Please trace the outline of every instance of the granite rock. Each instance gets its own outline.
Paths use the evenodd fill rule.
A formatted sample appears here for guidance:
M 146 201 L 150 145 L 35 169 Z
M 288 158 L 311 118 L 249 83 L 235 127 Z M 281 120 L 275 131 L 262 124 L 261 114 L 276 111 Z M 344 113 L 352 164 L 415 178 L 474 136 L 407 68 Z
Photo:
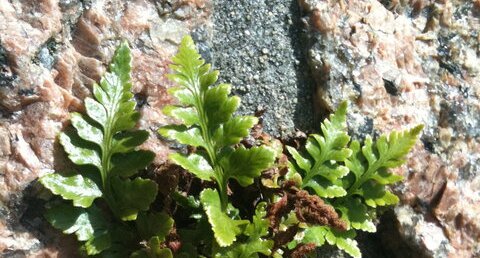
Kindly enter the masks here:
M 141 0 L 129 1 L 113 0 L 109 1 L 47 0 L 32 1 L 0 0 L 0 242 L 0 257 L 75 257 L 77 247 L 72 237 L 62 237 L 42 220 L 43 202 L 37 198 L 45 194 L 35 182 L 38 177 L 55 170 L 59 171 L 71 168 L 57 141 L 56 135 L 68 125 L 69 111 L 82 111 L 84 98 L 91 95 L 92 85 L 104 73 L 117 45 L 124 39 L 131 45 L 134 58 L 133 69 L 133 89 L 142 117 L 139 127 L 150 131 L 152 136 L 142 147 L 156 152 L 155 164 L 162 164 L 166 161 L 169 150 L 167 144 L 155 136 L 159 126 L 172 122 L 162 114 L 161 107 L 174 101 L 165 93 L 170 84 L 165 77 L 171 57 L 176 51 L 179 40 L 186 34 L 210 21 L 211 5 L 209 1 L 195 0 L 177 0 L 153 1 Z
M 313 84 L 303 52 L 304 47 L 303 28 L 300 19 L 300 10 L 298 5 L 295 1 L 275 0 L 256 0 L 236 1 L 223 0 L 215 2 L 212 20 L 213 26 L 213 38 L 210 48 L 214 68 L 221 70 L 220 78 L 233 85 L 234 93 L 242 97 L 243 104 L 240 108 L 240 113 L 251 114 L 258 112 L 263 113 L 262 117 L 265 131 L 276 137 L 286 138 L 293 135 L 296 129 L 309 131 L 313 128 L 312 97 Z
M 75 257 L 76 245 L 74 238 L 61 236 L 41 219 L 45 193 L 34 181 L 48 172 L 72 169 L 56 139 L 58 132 L 68 126 L 68 113 L 83 110 L 83 98 L 91 95 L 91 85 L 101 77 L 118 43 L 125 39 L 130 43 L 134 57 L 133 78 L 135 97 L 142 116 L 138 127 L 148 130 L 152 136 L 142 147 L 156 152 L 155 165 L 164 164 L 172 145 L 155 136 L 157 127 L 173 122 L 161 113 L 161 107 L 174 101 L 165 92 L 171 83 L 163 76 L 183 34 L 191 33 L 204 57 L 220 71 L 222 80 L 233 84 L 234 93 L 243 97 L 242 113 L 261 113 L 266 132 L 285 139 L 299 131 L 314 132 L 319 122 L 345 99 L 350 101 L 349 130 L 355 138 L 408 128 L 420 123 L 426 124 L 423 135 L 408 158 L 408 164 L 394 171 L 407 179 L 393 189 L 401 198 L 401 205 L 387 212 L 379 219 L 378 234 L 359 234 L 358 241 L 365 257 L 480 257 L 480 137 L 480 1 L 443 0 L 439 1 L 399 1 L 265 0 L 219 1 L 199 0 L 40 0 L 36 1 L 0 0 L 0 257 Z M 318 251 L 319 257 L 348 257 L 345 253 L 326 246 Z
M 480 171 L 478 165 L 480 161 L 480 100 L 480 12 L 477 3 L 451 0 L 441 1 L 337 1 L 299 0 L 304 13 L 303 20 L 308 30 L 309 42 L 307 57 L 316 83 L 315 108 L 319 116 L 327 114 L 343 100 L 350 100 L 349 128 L 354 137 L 362 139 L 367 133 L 376 135 L 393 130 L 407 129 L 417 124 L 426 125 L 421 139 L 409 156 L 407 164 L 394 172 L 405 176 L 406 180 L 394 190 L 401 196 L 402 204 L 395 211 L 399 236 L 420 255 L 428 257 L 476 257 L 480 255 Z M 411 255 L 401 249 L 391 251 L 393 257 L 406 257 Z

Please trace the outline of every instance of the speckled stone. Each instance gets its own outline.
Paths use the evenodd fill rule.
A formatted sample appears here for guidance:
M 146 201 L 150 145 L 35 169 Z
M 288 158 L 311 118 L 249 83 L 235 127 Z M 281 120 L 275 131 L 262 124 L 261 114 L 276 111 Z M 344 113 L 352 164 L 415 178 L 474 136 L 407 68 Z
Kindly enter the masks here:
M 212 56 L 212 62 L 215 68 L 221 71 L 220 79 L 232 84 L 235 94 L 241 96 L 243 104 L 240 108 L 240 113 L 247 114 L 252 114 L 258 111 L 264 112 L 262 117 L 266 132 L 278 137 L 286 138 L 293 135 L 295 129 L 310 130 L 314 127 L 312 101 L 313 82 L 303 53 L 304 45 L 299 6 L 295 1 L 275 0 L 258 0 L 236 1 L 215 1 L 213 17 L 213 37 L 211 46 Z
M 297 130 L 313 131 L 321 119 L 345 99 L 350 101 L 349 126 L 350 134 L 357 138 L 410 127 L 422 122 L 426 126 L 421 139 L 408 158 L 408 163 L 396 171 L 407 179 L 393 190 L 402 197 L 402 204 L 381 218 L 377 235 L 360 235 L 357 239 L 365 257 L 475 257 L 480 255 L 479 239 L 480 235 L 480 117 L 480 31 L 480 1 L 445 0 L 441 1 L 405 1 L 249 0 L 236 1 L 182 0 L 42 0 L 36 1 L 0 0 L 0 257 L 75 257 L 76 246 L 74 238 L 61 236 L 41 219 L 43 201 L 37 199 L 43 195 L 35 182 L 38 177 L 53 170 L 64 170 L 71 167 L 56 140 L 57 133 L 68 125 L 68 112 L 82 110 L 82 100 L 91 94 L 91 86 L 104 72 L 116 46 L 124 38 L 131 44 L 135 62 L 133 72 L 135 97 L 142 116 L 139 127 L 150 131 L 153 136 L 157 127 L 172 122 L 162 114 L 161 108 L 173 100 L 165 93 L 170 84 L 164 77 L 170 59 L 184 33 L 191 33 L 205 59 L 221 71 L 221 80 L 233 84 L 234 93 L 243 97 L 242 113 L 262 113 L 266 130 L 276 136 L 287 138 Z M 143 147 L 156 152 L 155 164 L 162 164 L 167 158 L 169 145 L 152 136 Z M 348 257 L 343 252 L 328 247 L 318 250 L 319 257 Z
M 68 125 L 68 114 L 72 111 L 82 111 L 84 98 L 91 95 L 92 84 L 104 73 L 117 45 L 123 40 L 127 40 L 130 44 L 134 58 L 133 69 L 133 88 L 142 117 L 139 127 L 148 130 L 154 136 L 158 127 L 171 122 L 161 111 L 163 106 L 174 101 L 165 91 L 171 84 L 164 76 L 167 72 L 171 56 L 176 52 L 179 41 L 184 35 L 209 21 L 211 6 L 210 1 L 196 0 L 149 1 L 145 0 L 127 1 L 116 0 L 108 1 L 50 0 L 28 1 L 12 0 L 0 0 L 0 257 L 75 257 L 77 253 L 74 238 L 61 236 L 42 220 L 43 201 L 37 199 L 43 195 L 34 181 L 39 177 L 53 170 L 60 171 L 71 168 L 56 139 L 57 133 Z M 166 161 L 169 150 L 168 144 L 155 137 L 151 137 L 142 147 L 156 152 L 155 164 L 162 164 Z
M 309 41 L 308 58 L 316 84 L 315 105 L 317 110 L 326 114 L 332 110 L 343 100 L 350 100 L 348 123 L 352 136 L 362 139 L 366 134 L 376 135 L 393 130 L 407 129 L 417 124 L 424 124 L 425 128 L 420 141 L 409 156 L 407 164 L 396 171 L 407 179 L 395 188 L 402 200 L 402 206 L 395 210 L 401 238 L 416 250 L 416 254 L 428 257 L 476 257 L 480 255 L 480 171 L 479 167 L 480 157 L 480 22 L 479 9 L 471 2 L 450 0 L 442 1 L 338 1 L 300 0 L 304 13 L 303 19 L 308 29 Z M 392 257 L 411 257 L 404 249 L 392 250 Z

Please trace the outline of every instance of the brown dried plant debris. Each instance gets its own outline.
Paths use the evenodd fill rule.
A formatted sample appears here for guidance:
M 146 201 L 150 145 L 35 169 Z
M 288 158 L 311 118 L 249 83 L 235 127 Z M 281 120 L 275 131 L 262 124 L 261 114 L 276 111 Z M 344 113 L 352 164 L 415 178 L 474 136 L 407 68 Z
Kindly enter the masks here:
M 270 227 L 274 230 L 272 231 L 276 232 L 280 223 L 281 218 L 287 214 L 294 208 L 291 204 L 289 208 L 288 202 L 288 198 L 285 194 L 279 201 L 275 203 L 270 206 L 267 212 L 267 218 L 268 218 L 270 222 Z
M 241 141 L 242 144 L 248 148 L 255 146 L 261 145 L 262 144 L 266 145 L 270 145 L 272 142 L 276 140 L 276 139 L 263 131 L 263 124 L 260 122 L 253 126 L 253 127 L 250 132 L 250 133 L 246 138 Z
M 295 247 L 286 257 L 297 258 L 302 258 L 306 255 L 316 250 L 316 245 L 313 243 L 310 243 L 306 244 L 300 244 Z
M 295 199 L 295 211 L 298 221 L 304 222 L 312 224 L 327 225 L 333 228 L 343 231 L 347 229 L 347 225 L 344 221 L 340 219 L 333 207 L 327 204 L 319 197 L 315 195 L 310 195 L 306 190 L 301 190 L 296 192 Z
M 176 228 L 172 228 L 172 229 L 169 234 L 166 238 L 166 246 L 171 249 L 173 253 L 177 253 L 181 248 L 182 244 L 180 240 L 180 236 L 178 234 L 176 230 Z
M 333 207 L 327 204 L 319 197 L 315 195 L 311 195 L 306 191 L 297 189 L 292 181 L 286 181 L 284 184 L 284 195 L 278 202 L 271 205 L 270 206 L 267 212 L 267 217 L 269 218 L 271 225 L 270 225 L 275 233 L 280 223 L 281 218 L 293 210 L 295 213 L 299 221 L 314 225 L 319 225 L 328 226 L 343 231 L 347 229 L 346 223 L 342 220 L 341 220 Z
M 170 195 L 177 187 L 179 183 L 182 168 L 174 164 L 168 162 L 154 168 L 154 175 L 153 180 L 163 187 L 158 188 L 160 194 L 165 197 Z
M 274 180 L 274 179 L 287 174 L 288 170 L 288 158 L 285 154 L 281 154 L 276 163 L 276 166 L 265 171 L 261 174 L 262 179 Z
M 286 231 L 281 231 L 276 233 L 273 238 L 274 244 L 273 250 L 276 250 L 288 243 L 292 241 L 297 233 L 299 229 L 298 225 L 294 225 L 284 230 Z

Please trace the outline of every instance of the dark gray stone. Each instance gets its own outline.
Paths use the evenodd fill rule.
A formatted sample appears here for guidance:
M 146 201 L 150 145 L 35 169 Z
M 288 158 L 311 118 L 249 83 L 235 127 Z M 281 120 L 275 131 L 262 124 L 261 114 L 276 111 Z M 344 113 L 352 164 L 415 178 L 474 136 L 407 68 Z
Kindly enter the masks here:
M 243 104 L 240 109 L 241 114 L 252 114 L 258 111 L 264 110 L 263 119 L 265 130 L 275 136 L 286 137 L 294 132 L 296 128 L 307 131 L 313 127 L 312 95 L 312 81 L 303 53 L 302 25 L 300 21 L 300 11 L 296 0 L 263 0 L 233 1 L 223 0 L 215 2 L 213 17 L 213 63 L 215 68 L 221 70 L 220 80 L 233 84 L 233 92 L 241 97 Z

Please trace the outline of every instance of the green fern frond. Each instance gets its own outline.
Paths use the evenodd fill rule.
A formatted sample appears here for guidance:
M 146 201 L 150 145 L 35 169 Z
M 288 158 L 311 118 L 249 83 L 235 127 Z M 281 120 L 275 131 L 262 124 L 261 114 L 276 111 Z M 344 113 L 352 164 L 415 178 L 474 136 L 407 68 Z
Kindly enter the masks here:
M 166 107 L 163 112 L 179 120 L 182 125 L 171 125 L 160 128 L 159 133 L 163 136 L 177 141 L 181 143 L 199 148 L 198 152 L 188 155 L 176 153 L 170 156 L 171 160 L 198 177 L 203 180 L 216 182 L 218 190 L 206 189 L 201 194 L 201 201 L 211 224 L 218 244 L 223 247 L 231 245 L 242 231 L 238 225 L 243 225 L 245 221 L 230 218 L 227 212 L 228 203 L 227 188 L 229 179 L 235 179 L 240 185 L 245 186 L 252 184 L 262 171 L 272 166 L 275 159 L 275 153 L 271 148 L 264 146 L 255 147 L 247 149 L 239 142 L 248 135 L 251 128 L 258 122 L 257 118 L 250 116 L 237 116 L 233 115 L 240 105 L 240 98 L 236 96 L 230 96 L 231 88 L 230 84 L 222 84 L 214 85 L 218 78 L 218 71 L 211 70 L 210 65 L 205 63 L 196 49 L 192 39 L 187 35 L 182 41 L 170 67 L 174 72 L 167 77 L 178 86 L 169 89 L 170 93 L 178 99 L 179 105 Z
M 71 120 L 74 130 L 61 133 L 59 139 L 71 161 L 79 166 L 81 172 L 88 166 L 93 166 L 98 171 L 99 177 L 86 173 L 82 173 L 71 176 L 64 176 L 56 173 L 47 175 L 41 178 L 40 182 L 47 188 L 64 199 L 73 201 L 74 208 L 64 204 L 49 209 L 46 216 L 53 226 L 68 234 L 75 233 L 79 241 L 85 242 L 83 246 L 89 256 L 104 252 L 117 252 L 110 249 L 116 246 L 116 237 L 121 239 L 129 235 L 116 235 L 113 231 L 118 230 L 124 226 L 113 223 L 100 211 L 93 204 L 96 199 L 103 199 L 117 219 L 124 221 L 136 220 L 139 213 L 149 209 L 157 194 L 157 184 L 150 179 L 131 178 L 151 163 L 155 156 L 153 152 L 137 149 L 141 144 L 147 140 L 149 132 L 133 129 L 141 115 L 135 109 L 136 103 L 131 92 L 131 59 L 130 50 L 127 43 L 122 43 L 115 53 L 110 69 L 101 79 L 99 84 L 93 84 L 93 92 L 94 98 L 85 98 L 86 115 L 71 113 Z M 159 237 L 158 233 L 148 237 Z M 169 221 L 162 217 L 162 222 Z M 128 248 L 122 248 L 128 253 Z
M 271 250 L 274 245 L 274 241 L 268 238 L 269 232 L 268 233 L 269 221 L 265 219 L 266 213 L 266 203 L 263 202 L 258 204 L 252 222 L 248 222 L 243 233 L 246 240 L 241 242 L 237 242 L 227 248 L 220 248 L 216 253 L 215 257 L 221 258 L 225 257 L 232 258 L 258 258 L 260 253 L 266 256 L 271 255 Z
M 327 198 L 338 197 L 348 194 L 341 186 L 341 179 L 349 173 L 349 169 L 342 163 L 352 154 L 351 150 L 346 147 L 350 139 L 346 131 L 346 117 L 347 103 L 343 102 L 334 114 L 333 114 L 321 124 L 322 135 L 313 134 L 307 139 L 306 150 L 308 154 L 302 155 L 292 147 L 287 146 L 287 150 L 291 154 L 294 161 L 292 168 L 298 167 L 297 171 L 299 171 L 302 177 L 302 188 L 311 188 L 318 196 Z
M 373 222 L 373 215 L 376 207 L 396 204 L 400 199 L 384 187 L 402 180 L 401 176 L 390 173 L 387 169 L 401 166 L 405 161 L 405 157 L 416 142 L 417 138 L 423 127 L 422 125 L 417 126 L 410 130 L 380 136 L 375 143 L 370 136 L 366 138 L 363 147 L 356 139 L 349 144 L 350 139 L 347 133 L 346 122 L 346 113 L 347 103 L 343 102 L 335 113 L 321 125 L 322 135 L 313 134 L 308 138 L 306 146 L 307 154 L 302 155 L 295 148 L 286 147 L 292 157 L 292 160 L 287 178 L 295 181 L 301 187 L 313 190 L 319 196 L 327 199 L 336 210 L 341 214 L 341 218 L 346 222 L 348 231 L 354 233 L 356 229 L 375 233 L 376 228 Z M 361 255 L 350 233 L 342 233 L 326 227 L 306 228 L 303 243 L 313 242 L 318 245 L 322 245 L 326 242 L 330 244 L 334 244 L 354 257 L 360 257 Z

